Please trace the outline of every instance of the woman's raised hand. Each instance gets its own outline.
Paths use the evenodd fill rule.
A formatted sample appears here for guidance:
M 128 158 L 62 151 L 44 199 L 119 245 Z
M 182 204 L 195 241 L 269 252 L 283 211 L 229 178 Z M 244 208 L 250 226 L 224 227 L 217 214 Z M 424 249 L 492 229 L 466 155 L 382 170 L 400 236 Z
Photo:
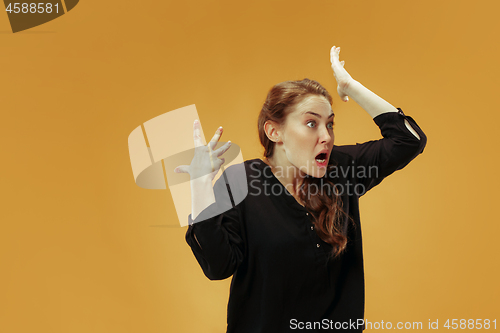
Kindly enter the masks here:
M 214 149 L 221 136 L 223 131 L 222 127 L 219 127 L 212 139 L 206 146 L 203 145 L 200 134 L 201 130 L 201 126 L 198 120 L 195 120 L 193 126 L 193 134 L 195 149 L 194 157 L 190 165 L 182 165 L 175 168 L 173 172 L 180 173 L 189 173 L 191 179 L 206 176 L 212 181 L 215 176 L 226 159 L 222 158 L 217 158 L 227 151 L 231 147 L 231 142 L 229 141 L 224 145 L 215 150 Z
M 344 68 L 344 61 L 339 61 L 340 47 L 332 46 L 330 54 L 331 65 L 334 72 L 334 76 L 337 82 L 337 90 L 340 97 L 345 103 L 349 100 L 347 92 L 349 85 L 353 80 L 349 74 Z

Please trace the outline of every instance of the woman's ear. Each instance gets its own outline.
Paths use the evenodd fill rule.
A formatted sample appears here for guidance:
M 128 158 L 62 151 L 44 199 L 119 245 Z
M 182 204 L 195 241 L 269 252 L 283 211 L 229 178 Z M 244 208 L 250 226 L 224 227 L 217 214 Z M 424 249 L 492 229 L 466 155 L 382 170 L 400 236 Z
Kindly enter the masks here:
M 264 128 L 266 135 L 270 141 L 272 141 L 276 143 L 281 142 L 281 130 L 280 126 L 276 122 L 269 120 L 267 120 L 264 125 Z

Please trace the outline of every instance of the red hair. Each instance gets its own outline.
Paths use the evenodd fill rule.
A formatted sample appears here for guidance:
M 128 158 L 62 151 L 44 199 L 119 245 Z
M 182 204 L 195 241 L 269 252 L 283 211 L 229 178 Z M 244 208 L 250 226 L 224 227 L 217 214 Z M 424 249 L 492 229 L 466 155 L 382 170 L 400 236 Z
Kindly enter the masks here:
M 337 189 L 332 181 L 326 177 L 321 178 L 317 178 L 307 175 L 304 180 L 299 191 L 299 197 L 301 201 L 305 203 L 305 208 L 310 212 L 314 219 L 315 230 L 320 238 L 333 246 L 332 255 L 337 256 L 343 252 L 347 244 L 347 223 L 353 219 L 347 218 L 342 208 L 342 201 Z M 267 136 L 264 127 L 265 123 L 269 120 L 283 125 L 289 112 L 290 107 L 302 101 L 306 96 L 317 95 L 325 97 L 331 105 L 332 103 L 332 98 L 325 88 L 316 81 L 307 78 L 299 81 L 287 81 L 277 84 L 272 87 L 260 112 L 258 119 L 258 130 L 260 142 L 264 148 L 264 157 L 272 157 L 274 152 L 275 142 L 271 141 Z M 313 194 L 308 191 L 313 185 L 322 190 Z M 325 187 L 325 182 L 330 191 L 322 191 Z M 326 175 L 333 166 L 329 165 Z

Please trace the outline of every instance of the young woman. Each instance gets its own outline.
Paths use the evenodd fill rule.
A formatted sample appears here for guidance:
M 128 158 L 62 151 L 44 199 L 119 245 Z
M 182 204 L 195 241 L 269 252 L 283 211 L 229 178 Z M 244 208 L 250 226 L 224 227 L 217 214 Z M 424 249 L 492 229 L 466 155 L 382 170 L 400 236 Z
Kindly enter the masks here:
M 340 48 L 333 46 L 330 55 L 339 96 L 344 102 L 351 98 L 370 114 L 381 131 L 383 138 L 361 144 L 342 146 L 334 146 L 332 98 L 320 84 L 313 80 L 289 81 L 278 84 L 270 90 L 258 119 L 259 138 L 265 150 L 264 158 L 244 161 L 248 190 L 243 200 L 233 200 L 233 205 L 222 207 L 227 204 L 220 193 L 228 193 L 232 200 L 241 189 L 225 185 L 224 179 L 232 179 L 237 169 L 230 166 L 212 188 L 211 181 L 223 163 L 223 158 L 218 159 L 230 146 L 230 142 L 214 150 L 223 132 L 220 127 L 206 147 L 202 145 L 199 135 L 199 122 L 194 124 L 195 155 L 190 166 L 178 166 L 175 172 L 187 172 L 191 175 L 192 207 L 186 239 L 206 276 L 212 280 L 223 279 L 233 275 L 228 306 L 227 332 L 284 332 L 300 330 L 319 331 L 338 329 L 359 332 L 363 330 L 364 306 L 364 280 L 361 231 L 358 201 L 361 196 L 393 172 L 402 168 L 423 151 L 427 138 L 414 120 L 354 80 L 344 69 L 344 62 L 339 60 Z

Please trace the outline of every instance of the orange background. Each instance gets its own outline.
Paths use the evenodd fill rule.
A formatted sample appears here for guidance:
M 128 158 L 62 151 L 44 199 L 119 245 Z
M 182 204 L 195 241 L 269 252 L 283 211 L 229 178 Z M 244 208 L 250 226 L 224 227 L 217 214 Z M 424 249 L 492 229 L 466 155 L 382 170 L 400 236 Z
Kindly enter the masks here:
M 429 319 L 443 323 L 447 319 L 499 319 L 499 220 L 495 210 L 498 205 L 498 105 L 500 47 L 498 41 L 500 3 L 496 1 L 345 1 L 326 0 L 302 1 L 152 1 L 84 0 L 65 16 L 24 32 L 12 34 L 6 14 L 0 14 L 1 173 L 0 304 L 0 332 L 224 332 L 229 280 L 212 282 L 204 276 L 184 238 L 186 228 L 179 227 L 169 190 L 143 190 L 134 183 L 126 140 L 133 128 L 158 115 L 186 105 L 196 104 L 207 140 L 220 124 L 226 129 L 222 138 L 239 144 L 245 159 L 261 157 L 255 121 L 268 90 L 274 83 L 307 77 L 319 81 L 334 95 L 336 87 L 329 62 L 330 46 L 339 45 L 346 68 L 353 77 L 416 120 L 429 138 L 425 152 L 403 170 L 395 173 L 361 199 L 366 279 L 366 318 L 372 322 L 422 321 L 425 329 Z M 381 138 L 379 130 L 367 113 L 352 101 L 346 104 L 335 98 L 336 144 L 347 144 Z

